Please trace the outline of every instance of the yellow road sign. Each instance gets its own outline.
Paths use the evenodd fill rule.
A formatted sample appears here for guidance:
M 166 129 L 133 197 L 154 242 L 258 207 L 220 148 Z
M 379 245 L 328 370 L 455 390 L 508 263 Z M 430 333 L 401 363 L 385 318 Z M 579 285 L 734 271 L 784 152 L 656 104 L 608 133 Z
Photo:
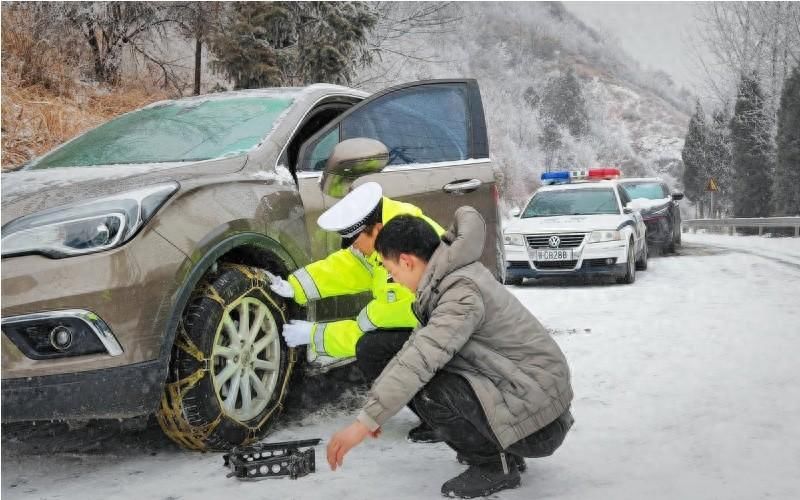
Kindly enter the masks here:
M 705 188 L 705 191 L 714 192 L 720 191 L 717 184 L 713 178 L 709 178 L 709 179 Z

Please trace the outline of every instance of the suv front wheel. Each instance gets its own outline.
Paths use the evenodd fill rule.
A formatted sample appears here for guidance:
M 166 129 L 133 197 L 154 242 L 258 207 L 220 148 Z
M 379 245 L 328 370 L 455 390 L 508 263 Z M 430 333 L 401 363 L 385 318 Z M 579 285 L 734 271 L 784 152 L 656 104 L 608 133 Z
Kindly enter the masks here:
M 286 348 L 280 332 L 287 318 L 285 301 L 271 293 L 264 275 L 258 269 L 241 265 L 223 264 L 219 270 L 208 275 L 198 286 L 186 309 L 177 333 L 168 379 L 157 416 L 162 429 L 172 439 L 184 447 L 200 450 L 225 449 L 257 440 L 264 436 L 281 407 L 296 358 L 295 350 Z

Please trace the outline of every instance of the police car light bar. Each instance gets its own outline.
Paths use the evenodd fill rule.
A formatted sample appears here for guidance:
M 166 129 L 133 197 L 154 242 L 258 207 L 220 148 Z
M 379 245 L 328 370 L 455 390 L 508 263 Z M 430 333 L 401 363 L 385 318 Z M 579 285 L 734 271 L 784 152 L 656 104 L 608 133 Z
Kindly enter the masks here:
M 596 169 L 564 171 L 546 172 L 541 174 L 541 179 L 542 183 L 547 185 L 554 184 L 560 184 L 581 181 L 594 181 L 615 179 L 621 177 L 621 173 L 619 169 L 613 168 L 596 168 Z
M 594 180 L 607 180 L 619 178 L 621 174 L 620 170 L 615 168 L 600 168 L 596 169 L 589 169 L 588 174 L 589 179 Z

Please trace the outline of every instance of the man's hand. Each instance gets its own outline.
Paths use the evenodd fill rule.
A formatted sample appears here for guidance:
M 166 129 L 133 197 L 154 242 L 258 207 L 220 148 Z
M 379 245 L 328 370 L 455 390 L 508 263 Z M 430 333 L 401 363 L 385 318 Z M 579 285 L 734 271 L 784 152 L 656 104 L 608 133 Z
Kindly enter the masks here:
M 355 421 L 350 425 L 334 434 L 330 440 L 327 447 L 327 458 L 330 468 L 335 471 L 338 467 L 342 466 L 344 457 L 351 449 L 359 444 L 368 436 L 376 438 L 380 435 L 381 429 L 379 428 L 372 432 L 363 424 L 359 421 Z
M 302 320 L 291 320 L 290 322 L 284 325 L 282 334 L 288 347 L 295 347 L 309 344 L 311 340 L 311 334 L 313 330 L 314 323 Z
M 290 283 L 279 276 L 273 274 L 268 271 L 264 270 L 264 274 L 268 277 L 270 284 L 270 289 L 275 293 L 285 298 L 294 298 L 294 291 Z

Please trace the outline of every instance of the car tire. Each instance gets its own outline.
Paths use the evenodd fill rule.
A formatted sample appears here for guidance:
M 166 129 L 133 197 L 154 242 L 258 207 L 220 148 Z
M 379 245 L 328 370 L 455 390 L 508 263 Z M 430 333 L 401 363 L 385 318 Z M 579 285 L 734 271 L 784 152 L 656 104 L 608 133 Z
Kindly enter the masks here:
M 636 269 L 642 271 L 647 270 L 648 266 L 648 246 L 646 242 L 643 245 L 643 249 L 639 260 L 636 261 Z
M 633 240 L 630 240 L 628 247 L 626 266 L 626 271 L 624 275 L 616 279 L 617 283 L 624 284 L 631 284 L 635 282 L 636 267 L 635 263 L 635 259 L 634 255 L 635 253 Z
M 523 284 L 524 278 L 518 277 L 506 277 L 504 281 L 504 284 L 509 285 L 519 286 Z
M 294 349 L 288 349 L 281 336 L 282 326 L 287 320 L 287 306 L 284 300 L 272 293 L 264 275 L 256 268 L 233 264 L 222 264 L 218 270 L 207 275 L 196 288 L 178 327 L 168 377 L 157 418 L 165 433 L 182 447 L 198 450 L 224 450 L 261 439 L 281 409 L 297 357 Z M 247 325 L 240 321 L 247 315 Z

